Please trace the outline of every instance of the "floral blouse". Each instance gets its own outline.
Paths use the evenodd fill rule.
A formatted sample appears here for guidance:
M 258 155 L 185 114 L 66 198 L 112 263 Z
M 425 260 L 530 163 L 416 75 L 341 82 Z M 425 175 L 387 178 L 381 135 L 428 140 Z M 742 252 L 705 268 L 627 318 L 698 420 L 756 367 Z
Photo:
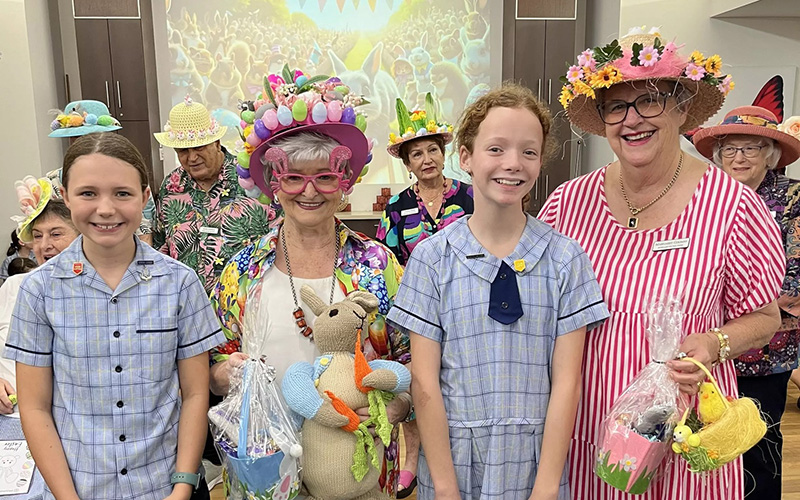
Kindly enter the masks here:
M 792 180 L 769 169 L 764 179 L 756 191 L 766 204 L 780 228 L 787 260 L 786 266 L 787 270 L 778 301 L 781 311 L 782 324 L 769 343 L 760 349 L 753 349 L 736 358 L 735 363 L 738 376 L 757 376 L 777 374 L 793 370 L 798 367 L 798 347 L 800 343 L 800 274 L 800 181 Z
M 473 213 L 473 189 L 471 185 L 453 179 L 451 188 L 444 196 L 444 200 L 438 214 L 434 217 L 427 210 L 425 204 L 415 192 L 413 186 L 392 197 L 387 204 L 377 231 L 376 237 L 392 250 L 402 265 L 406 264 L 412 251 L 421 241 L 447 226 L 459 218 Z
M 154 236 L 154 247 L 195 270 L 203 282 L 206 292 L 211 293 L 225 265 L 231 257 L 251 243 L 253 236 L 267 234 L 270 224 L 278 219 L 275 210 L 247 196 L 239 184 L 235 166 L 235 158 L 223 148 L 225 159 L 218 179 L 207 193 L 182 167 L 177 168 L 164 179 L 158 196 L 156 228 Z
M 378 311 L 369 318 L 368 336 L 364 341 L 363 348 L 366 360 L 382 359 L 393 360 L 405 364 L 410 361 L 410 342 L 407 334 L 391 326 L 384 320 L 394 302 L 403 272 L 395 257 L 384 245 L 350 229 L 337 219 L 337 229 L 341 249 L 337 265 L 336 274 L 340 288 L 346 294 L 358 290 L 370 292 L 379 299 Z M 212 305 L 222 325 L 223 330 L 228 342 L 209 351 L 212 364 L 226 360 L 231 353 L 241 351 L 242 328 L 247 304 L 259 304 L 263 274 L 274 265 L 280 227 L 274 227 L 268 234 L 242 250 L 231 259 L 224 268 L 220 279 L 211 296 Z M 396 491 L 397 477 L 399 470 L 397 431 L 395 427 L 390 445 L 386 447 L 380 483 L 382 490 L 393 497 Z

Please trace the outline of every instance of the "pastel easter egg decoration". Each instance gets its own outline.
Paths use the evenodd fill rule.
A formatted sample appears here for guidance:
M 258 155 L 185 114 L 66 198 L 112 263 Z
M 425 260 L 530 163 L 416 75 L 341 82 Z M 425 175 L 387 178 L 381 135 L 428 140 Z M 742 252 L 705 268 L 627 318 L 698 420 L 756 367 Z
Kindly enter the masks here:
M 371 152 L 373 148 L 377 141 L 377 140 L 373 138 L 374 139 L 369 140 L 368 143 L 368 152 Z
M 333 101 L 328 104 L 327 108 L 327 112 L 328 120 L 332 122 L 338 122 L 341 120 L 343 111 L 342 110 L 341 103 L 338 101 Z
M 253 129 L 256 135 L 262 140 L 267 139 L 271 134 L 270 130 L 266 126 L 262 120 L 256 120 L 253 125 Z
M 245 194 L 250 198 L 258 198 L 261 194 L 261 190 L 257 187 L 251 187 L 253 188 L 245 189 Z
M 96 125 L 98 119 L 97 115 L 90 113 L 89 113 L 84 118 L 86 125 Z
M 114 120 L 111 116 L 107 115 L 103 115 L 98 117 L 97 121 L 97 125 L 104 126 L 110 126 L 114 124 Z
M 293 120 L 292 112 L 284 105 L 279 105 L 277 112 L 277 118 L 279 123 L 284 126 L 288 126 L 292 124 Z
M 348 94 L 350 90 L 347 86 L 343 85 L 339 85 L 334 88 L 334 90 L 343 96 Z
M 341 83 L 341 82 L 340 78 L 336 77 L 332 77 L 327 80 L 328 83 Z
M 239 126 L 243 129 L 247 127 L 247 122 L 243 120 L 240 120 Z
M 255 116 L 255 112 L 250 110 L 245 110 L 247 111 L 242 111 L 241 116 L 242 120 L 249 124 L 253 124 Z
M 246 191 L 250 189 L 253 189 L 255 186 L 254 180 L 252 178 L 248 178 L 240 177 L 238 181 L 240 186 Z
M 262 141 L 255 133 L 251 133 L 251 134 L 247 136 L 247 143 L 254 147 L 257 147 Z
M 362 132 L 365 132 L 367 124 L 365 116 L 363 114 L 359 114 L 356 116 L 355 123 L 356 127 Z
M 275 109 L 270 109 L 265 112 L 262 118 L 262 120 L 269 130 L 272 131 L 276 129 L 279 124 L 277 116 L 277 113 Z
M 322 102 L 317 102 L 312 109 L 312 119 L 314 123 L 319 124 L 323 123 L 327 120 L 328 114 L 328 110 Z
M 69 126 L 76 127 L 74 126 L 79 126 L 83 125 L 84 121 L 84 117 L 80 115 L 75 114 L 71 114 L 70 116 L 69 114 Z
M 251 135 L 252 135 L 253 127 L 250 125 L 248 125 L 248 126 L 244 128 L 243 133 L 244 136 L 247 137 Z
M 272 199 L 268 197 L 265 193 L 261 193 L 257 198 L 259 202 L 260 202 L 265 205 L 268 205 L 272 203 Z
M 295 83 L 298 87 L 302 87 L 308 80 L 308 79 L 305 75 L 301 75 L 296 78 Z
M 55 131 L 61 128 L 61 124 L 58 119 L 54 119 L 51 123 L 50 126 L 51 130 Z
M 356 113 L 353 107 L 345 107 L 342 112 L 341 121 L 344 123 L 354 124 L 356 120 Z
M 236 164 L 236 171 L 238 176 L 244 178 L 250 178 L 251 176 L 249 170 L 250 169 L 245 168 L 240 165 Z
M 245 169 L 249 169 L 250 155 L 245 151 L 241 151 L 237 156 L 237 161 L 239 165 Z
M 292 116 L 297 122 L 301 122 L 305 120 L 308 112 L 306 103 L 303 99 L 299 99 L 292 105 Z
M 370 168 L 368 164 L 366 164 L 362 170 L 359 176 L 359 180 L 366 176 L 368 173 Z
M 372 161 L 373 157 L 372 152 L 369 152 L 366 159 L 366 163 L 368 163 Z
M 261 120 L 266 112 L 271 109 L 275 109 L 273 105 L 270 103 L 269 105 L 265 104 L 264 104 L 257 108 L 255 112 L 255 120 Z

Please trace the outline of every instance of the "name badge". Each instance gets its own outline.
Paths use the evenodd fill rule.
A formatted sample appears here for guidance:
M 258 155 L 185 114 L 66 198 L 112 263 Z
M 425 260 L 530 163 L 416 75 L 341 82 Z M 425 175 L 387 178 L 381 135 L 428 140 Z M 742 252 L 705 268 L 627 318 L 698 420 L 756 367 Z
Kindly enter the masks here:
M 681 238 L 683 239 L 666 240 L 662 241 L 658 241 L 653 244 L 652 251 L 657 252 L 661 251 L 665 251 L 677 249 L 684 249 L 689 247 L 690 238 Z
M 211 235 L 215 235 L 219 234 L 219 228 L 205 226 L 201 226 L 200 228 L 200 232 L 206 234 Z
M 419 213 L 419 209 L 420 208 L 416 207 L 414 208 L 406 209 L 401 211 L 400 215 L 403 217 L 411 215 L 418 214 Z

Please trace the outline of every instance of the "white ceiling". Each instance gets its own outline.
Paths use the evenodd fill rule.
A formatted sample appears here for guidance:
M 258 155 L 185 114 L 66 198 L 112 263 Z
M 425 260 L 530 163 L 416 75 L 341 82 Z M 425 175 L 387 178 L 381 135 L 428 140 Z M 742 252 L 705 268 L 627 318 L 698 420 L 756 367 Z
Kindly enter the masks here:
M 714 7 L 717 12 L 713 17 L 718 18 L 800 18 L 800 0 L 718 0 L 714 0 Z

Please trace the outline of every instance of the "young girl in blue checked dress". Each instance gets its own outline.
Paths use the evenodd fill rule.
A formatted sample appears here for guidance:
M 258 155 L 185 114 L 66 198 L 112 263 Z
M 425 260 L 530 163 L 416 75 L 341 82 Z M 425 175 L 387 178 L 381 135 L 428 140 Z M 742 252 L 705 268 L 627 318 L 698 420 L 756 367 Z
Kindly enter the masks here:
M 533 187 L 549 147 L 552 120 L 545 106 L 527 89 L 511 83 L 486 94 L 465 110 L 457 135 L 461 167 L 473 177 L 475 214 L 461 219 L 420 244 L 412 254 L 389 320 L 410 332 L 412 357 L 412 392 L 422 444 L 418 478 L 420 499 L 570 499 L 565 466 L 579 395 L 581 363 L 585 332 L 609 316 L 588 258 L 577 243 L 523 212 L 523 198 Z
M 141 155 L 127 139 L 115 134 L 92 134 L 80 138 L 68 148 L 63 164 L 63 198 L 81 235 L 69 247 L 30 274 L 22 284 L 12 317 L 5 355 L 17 362 L 19 404 L 23 429 L 34 458 L 46 483 L 45 498 L 72 499 L 173 499 L 208 498 L 208 491 L 198 474 L 205 436 L 209 380 L 207 351 L 225 340 L 199 279 L 191 269 L 143 244 L 134 235 L 149 195 L 146 171 Z

